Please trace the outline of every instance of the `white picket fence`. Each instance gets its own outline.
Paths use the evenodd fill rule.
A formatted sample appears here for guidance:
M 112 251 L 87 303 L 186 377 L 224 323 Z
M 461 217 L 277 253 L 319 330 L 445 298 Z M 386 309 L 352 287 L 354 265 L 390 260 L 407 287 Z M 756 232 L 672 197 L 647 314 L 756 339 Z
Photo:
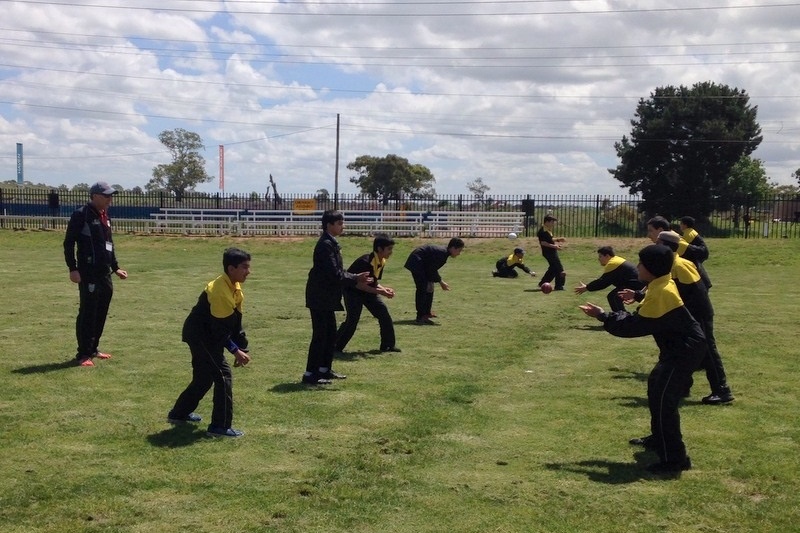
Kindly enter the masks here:
M 112 223 L 117 231 L 131 231 L 155 234 L 267 236 L 312 236 L 320 233 L 322 211 L 206 209 L 176 208 L 163 208 L 146 219 L 130 219 L 112 218 Z M 345 234 L 372 236 L 381 232 L 396 237 L 428 237 L 437 238 L 460 237 L 503 237 L 512 232 L 519 233 L 523 230 L 524 213 L 514 212 L 392 211 L 343 211 L 345 218 Z M 65 227 L 68 219 L 62 217 L 0 216 L 0 225 L 7 227 L 36 227 L 56 229 Z

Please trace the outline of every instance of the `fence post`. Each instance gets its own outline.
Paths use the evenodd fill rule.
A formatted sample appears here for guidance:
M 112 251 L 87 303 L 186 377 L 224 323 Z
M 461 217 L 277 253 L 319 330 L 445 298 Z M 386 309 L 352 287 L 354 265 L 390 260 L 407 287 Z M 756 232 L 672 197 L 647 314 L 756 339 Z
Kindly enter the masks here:
M 600 196 L 596 194 L 596 202 L 594 232 L 594 237 L 597 238 L 599 233 L 600 213 Z
M 529 229 L 535 212 L 535 201 L 531 199 L 531 195 L 527 194 L 525 199 L 522 200 L 522 204 L 524 215 L 524 236 L 527 237 L 530 235 Z

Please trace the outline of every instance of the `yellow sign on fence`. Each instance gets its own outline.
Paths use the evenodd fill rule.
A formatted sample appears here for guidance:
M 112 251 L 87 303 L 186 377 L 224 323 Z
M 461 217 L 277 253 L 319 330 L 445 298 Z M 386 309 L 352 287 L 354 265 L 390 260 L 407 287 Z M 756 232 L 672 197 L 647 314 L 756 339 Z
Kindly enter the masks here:
M 293 202 L 293 209 L 295 213 L 307 212 L 311 212 L 316 211 L 317 208 L 315 199 L 295 199 Z

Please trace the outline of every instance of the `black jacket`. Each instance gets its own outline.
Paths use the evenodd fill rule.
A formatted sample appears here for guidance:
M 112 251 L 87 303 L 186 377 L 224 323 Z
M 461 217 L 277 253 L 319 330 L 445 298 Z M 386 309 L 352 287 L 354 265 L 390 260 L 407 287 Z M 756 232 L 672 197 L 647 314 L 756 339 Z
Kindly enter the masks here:
M 555 242 L 554 235 L 543 226 L 537 231 L 537 238 L 540 243 L 548 243 L 554 246 Z M 546 258 L 553 258 L 558 256 L 558 250 L 555 248 L 541 246 L 541 251 L 542 255 Z
M 306 307 L 310 309 L 330 311 L 344 310 L 341 301 L 343 287 L 356 285 L 357 276 L 344 270 L 343 261 L 339 244 L 336 239 L 325 232 L 323 232 L 315 247 L 313 255 L 313 265 L 309 272 L 305 293 Z
M 639 290 L 643 288 L 643 283 L 638 280 L 638 276 L 637 267 L 630 262 L 625 260 L 618 256 L 614 256 L 609 262 L 604 269 L 604 273 L 597 279 L 592 281 L 586 285 L 588 291 L 596 291 L 604 289 L 612 285 L 618 289 L 627 288 L 635 290 Z
M 404 267 L 417 276 L 421 276 L 429 282 L 440 283 L 442 279 L 438 271 L 446 262 L 450 255 L 446 246 L 429 244 L 418 247 L 412 251 L 406 261 Z
M 105 276 L 119 269 L 113 246 L 112 234 L 110 224 L 103 223 L 100 214 L 91 204 L 87 204 L 73 213 L 68 224 L 63 245 L 66 264 L 70 271 L 78 270 L 83 278 L 88 277 Z M 77 243 L 77 259 L 75 249 Z
M 246 350 L 248 346 L 248 341 L 242 326 L 242 312 L 241 305 L 236 303 L 236 297 L 237 291 L 243 300 L 240 287 L 233 285 L 228 277 L 223 275 L 208 284 L 184 322 L 182 333 L 182 340 L 190 344 L 201 343 L 205 345 L 215 352 L 220 352 L 229 345 L 229 341 L 233 341 L 241 350 Z M 215 303 L 212 310 L 212 299 Z
M 603 322 L 605 330 L 615 336 L 628 338 L 652 335 L 659 348 L 659 360 L 689 369 L 696 369 L 707 349 L 705 336 L 699 324 L 683 304 L 674 282 L 667 275 L 658 278 L 649 284 L 643 305 L 633 314 L 623 311 L 602 314 L 597 318 Z

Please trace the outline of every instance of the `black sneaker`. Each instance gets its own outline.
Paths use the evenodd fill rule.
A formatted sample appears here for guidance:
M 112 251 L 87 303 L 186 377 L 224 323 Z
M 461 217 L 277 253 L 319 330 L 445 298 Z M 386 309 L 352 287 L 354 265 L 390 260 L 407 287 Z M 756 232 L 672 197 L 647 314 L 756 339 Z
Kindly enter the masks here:
M 435 324 L 431 319 L 426 317 L 422 317 L 415 320 L 416 325 L 435 325 Z
M 381 353 L 382 352 L 390 352 L 401 353 L 402 351 L 401 349 L 395 346 L 392 347 L 384 347 L 380 348 Z
M 173 424 L 180 424 L 188 422 L 194 423 L 198 423 L 202 420 L 201 416 L 194 413 L 190 413 L 184 417 L 180 417 L 174 416 L 171 411 L 167 416 L 167 422 Z
M 217 426 L 213 426 L 209 425 L 206 435 L 210 437 L 220 437 L 235 438 L 243 436 L 244 433 L 242 431 L 231 428 L 222 428 Z
M 651 449 L 655 448 L 655 441 L 653 435 L 648 435 L 648 436 L 636 438 L 629 439 L 629 444 L 634 445 L 641 446 L 647 449 Z
M 319 374 L 319 377 L 328 380 L 342 379 L 346 379 L 347 377 L 346 375 L 340 374 L 332 370 L 329 370 L 329 371 L 322 373 Z
M 709 395 L 702 398 L 702 403 L 709 405 L 717 405 L 729 403 L 735 399 L 730 390 L 726 390 L 718 393 L 713 393 Z
M 646 468 L 650 473 L 658 475 L 676 475 L 683 471 L 690 470 L 692 466 L 690 459 L 687 455 L 683 460 L 675 461 L 666 461 L 652 464 L 646 467 Z
M 328 385 L 332 383 L 331 379 L 326 379 L 318 375 L 303 375 L 300 381 L 304 384 L 313 386 L 324 385 Z

